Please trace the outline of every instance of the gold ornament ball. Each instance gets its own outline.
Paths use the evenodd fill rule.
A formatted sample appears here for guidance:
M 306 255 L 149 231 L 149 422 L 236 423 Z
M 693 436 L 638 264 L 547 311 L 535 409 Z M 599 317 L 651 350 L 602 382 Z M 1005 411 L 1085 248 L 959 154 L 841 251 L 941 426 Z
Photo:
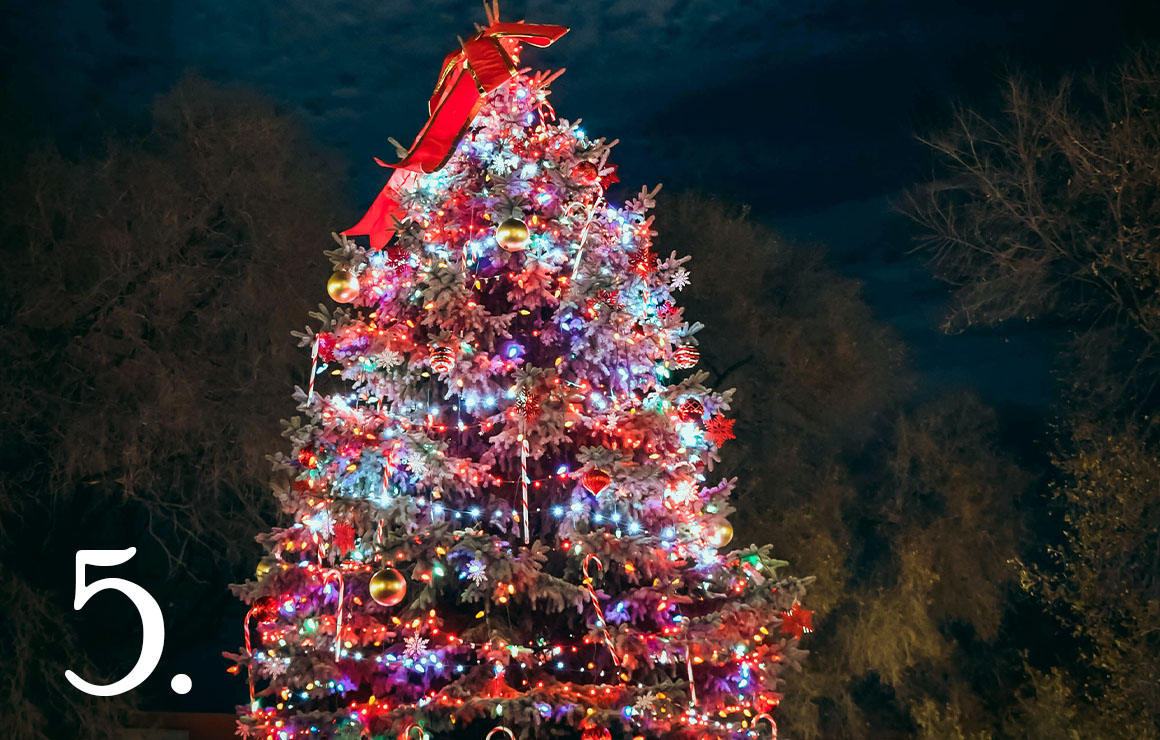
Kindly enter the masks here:
M 710 525 L 707 536 L 707 540 L 713 547 L 718 548 L 724 547 L 730 543 L 733 537 L 733 527 L 729 521 L 722 519 Z
M 530 232 L 526 223 L 520 219 L 512 217 L 505 220 L 496 227 L 495 236 L 498 243 L 505 250 L 514 252 L 524 250 L 530 238 Z
M 370 580 L 369 589 L 371 597 L 376 603 L 385 606 L 394 606 L 401 602 L 406 594 L 407 584 L 403 575 L 396 568 L 385 568 L 375 573 Z
M 347 270 L 339 270 L 332 274 L 327 283 L 327 290 L 332 299 L 339 303 L 352 303 L 359 294 L 359 282 L 357 276 Z
M 265 576 L 269 574 L 277 564 L 276 560 L 264 558 L 265 559 L 260 560 L 255 570 L 255 575 L 258 580 L 262 580 Z

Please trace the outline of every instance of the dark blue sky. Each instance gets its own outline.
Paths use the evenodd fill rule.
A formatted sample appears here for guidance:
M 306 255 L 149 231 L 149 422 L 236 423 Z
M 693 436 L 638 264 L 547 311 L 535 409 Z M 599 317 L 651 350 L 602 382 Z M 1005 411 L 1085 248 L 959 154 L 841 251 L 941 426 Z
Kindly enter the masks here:
M 1159 3 L 1121 0 L 984 0 L 973 2 L 870 0 L 576 0 L 564 4 L 534 0 L 502 4 L 505 17 L 568 25 L 572 32 L 550 50 L 532 50 L 524 59 L 535 66 L 570 70 L 554 87 L 556 109 L 565 118 L 583 117 L 589 133 L 622 139 L 617 154 L 626 186 L 663 181 L 669 189 L 696 188 L 750 204 L 759 217 L 799 239 L 825 242 L 838 269 L 863 281 L 868 301 L 909 340 L 925 387 L 963 384 L 980 389 L 992 402 L 1044 404 L 1049 337 L 1032 328 L 947 338 L 935 331 L 945 290 L 930 279 L 909 249 L 907 230 L 887 206 L 900 189 L 924 176 L 925 159 L 913 133 L 936 122 L 953 99 L 986 101 L 1007 69 L 1022 68 L 1049 74 L 1114 56 L 1132 40 L 1160 36 Z M 409 142 L 425 117 L 425 102 L 443 55 L 483 17 L 475 0 L 62 0 L 37 3 L 9 3 L 3 28 L 4 67 L 31 109 L 46 109 L 50 127 L 69 138 L 141 118 L 150 100 L 190 67 L 215 80 L 247 82 L 298 114 L 315 137 L 347 156 L 359 207 L 370 201 L 385 175 L 370 158 L 391 155 L 387 135 Z

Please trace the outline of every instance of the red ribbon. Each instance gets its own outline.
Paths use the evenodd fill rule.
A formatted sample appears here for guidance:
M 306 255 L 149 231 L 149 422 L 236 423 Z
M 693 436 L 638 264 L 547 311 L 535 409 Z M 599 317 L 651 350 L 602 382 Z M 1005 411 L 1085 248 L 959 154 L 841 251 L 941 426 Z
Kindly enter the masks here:
M 398 204 L 398 193 L 422 173 L 435 172 L 444 166 L 482 105 L 484 97 L 516 74 L 520 43 L 526 43 L 539 47 L 547 47 L 568 32 L 566 27 L 551 25 L 495 22 L 460 44 L 461 48 L 446 57 L 434 91 L 429 102 L 429 118 L 405 156 L 398 163 L 388 164 L 376 159 L 379 166 L 395 168 L 395 172 L 363 218 L 343 233 L 350 235 L 369 235 L 372 248 L 377 249 L 385 245 L 394 233 L 394 220 L 403 216 Z

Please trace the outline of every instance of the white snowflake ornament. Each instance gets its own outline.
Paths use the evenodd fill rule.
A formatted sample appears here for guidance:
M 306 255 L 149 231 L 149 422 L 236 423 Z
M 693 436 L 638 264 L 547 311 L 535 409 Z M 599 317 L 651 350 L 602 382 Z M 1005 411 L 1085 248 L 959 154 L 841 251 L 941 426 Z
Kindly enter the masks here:
M 403 364 L 404 358 L 402 354 L 394 350 L 386 349 L 372 356 L 372 360 L 375 365 L 380 368 L 391 368 Z
M 647 713 L 651 710 L 656 698 L 656 694 L 650 691 L 645 694 L 637 697 L 633 707 L 634 714 L 642 715 Z
M 466 575 L 467 579 L 477 586 L 487 583 L 489 579 L 486 572 L 486 565 L 481 561 L 477 560 L 473 560 L 467 565 Z
M 404 657 L 413 660 L 419 660 L 425 657 L 428 653 L 428 640 L 418 635 L 413 635 L 406 638 L 404 642 Z

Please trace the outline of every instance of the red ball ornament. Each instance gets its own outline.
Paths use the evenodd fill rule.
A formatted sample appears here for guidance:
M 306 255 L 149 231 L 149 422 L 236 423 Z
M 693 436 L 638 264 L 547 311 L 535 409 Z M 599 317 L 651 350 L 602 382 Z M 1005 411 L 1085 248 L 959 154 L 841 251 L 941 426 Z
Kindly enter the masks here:
M 266 596 L 255 600 L 251 606 L 250 613 L 256 618 L 259 623 L 267 623 L 275 621 L 278 615 L 279 609 L 278 601 L 273 597 Z
M 589 492 L 594 495 L 598 495 L 610 485 L 611 479 L 609 474 L 603 470 L 595 469 L 591 469 L 584 474 L 581 479 L 582 486 Z
M 683 345 L 675 350 L 673 354 L 673 362 L 676 368 L 681 369 L 687 369 L 696 365 L 699 360 L 699 351 L 694 345 Z
M 584 184 L 591 184 L 596 182 L 599 178 L 599 169 L 595 163 L 588 161 L 582 161 L 575 166 L 571 173 L 572 177 Z
M 611 740 L 611 735 L 608 729 L 600 726 L 592 725 L 588 725 L 582 729 L 582 740 Z
M 687 422 L 703 418 L 705 409 L 703 403 L 695 398 L 688 398 L 679 404 L 677 410 L 679 418 L 683 421 Z
M 445 374 L 451 371 L 455 365 L 455 353 L 450 347 L 440 346 L 433 346 L 431 350 L 429 361 L 430 366 L 436 373 Z

